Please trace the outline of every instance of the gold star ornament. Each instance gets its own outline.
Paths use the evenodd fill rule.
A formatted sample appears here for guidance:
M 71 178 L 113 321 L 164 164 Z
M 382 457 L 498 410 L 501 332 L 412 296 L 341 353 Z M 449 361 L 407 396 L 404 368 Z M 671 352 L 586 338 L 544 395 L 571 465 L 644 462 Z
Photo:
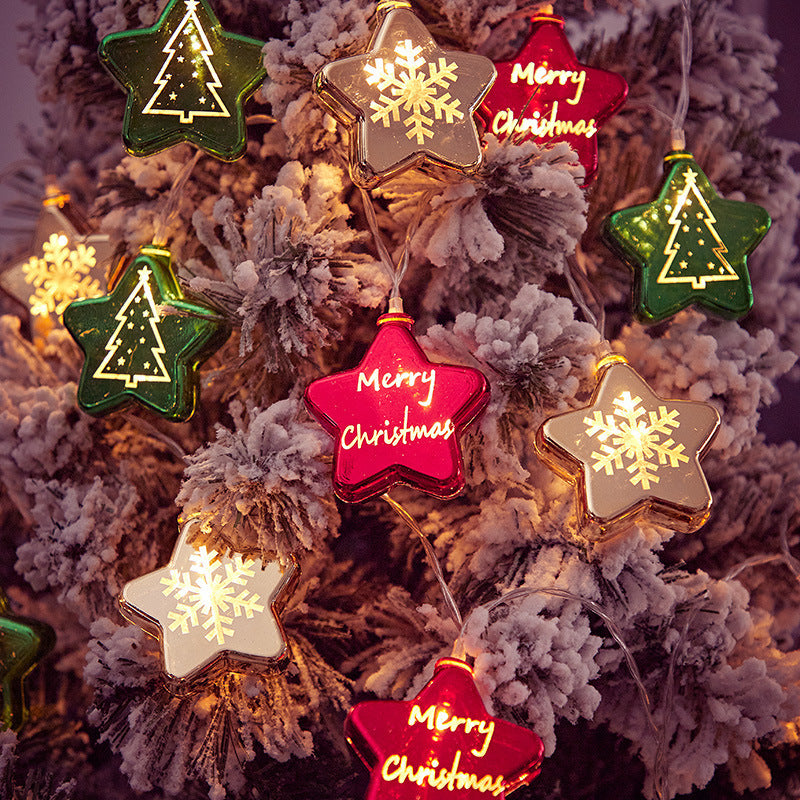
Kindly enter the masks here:
M 411 167 L 432 164 L 468 172 L 476 170 L 482 161 L 481 143 L 473 116 L 495 79 L 496 71 L 491 61 L 483 56 L 441 49 L 436 43 L 425 26 L 414 14 L 409 3 L 396 0 L 380 0 L 377 9 L 379 23 L 366 54 L 341 59 L 325 65 L 314 76 L 314 91 L 324 106 L 351 131 L 350 164 L 352 181 L 365 188 L 371 188 Z
M 32 249 L 28 258 L 10 266 L 0 277 L 0 285 L 23 305 L 29 307 L 35 333 L 44 336 L 54 327 L 60 327 L 63 313 L 72 300 L 101 296 L 107 284 L 107 272 L 111 262 L 114 248 L 107 235 L 92 233 L 87 222 L 71 203 L 69 195 L 50 185 L 42 202 L 42 210 L 36 225 Z
M 702 526 L 709 516 L 712 498 L 699 461 L 710 445 L 720 424 L 720 417 L 715 408 L 707 403 L 664 399 L 655 394 L 623 357 L 614 355 L 604 359 L 598 364 L 599 382 L 588 407 L 555 416 L 545 421 L 536 434 L 536 451 L 550 468 L 577 486 L 579 511 L 584 520 L 599 527 L 602 534 L 613 534 L 636 521 L 656 522 L 679 532 L 691 532 Z
M 167 566 L 128 582 L 124 587 L 119 601 L 123 614 L 130 620 L 161 641 L 164 670 L 172 678 L 183 681 L 224 671 L 238 671 L 244 663 L 260 668 L 282 668 L 288 660 L 288 648 L 278 615 L 283 599 L 296 576 L 296 566 L 291 564 L 284 568 L 277 562 L 246 558 L 237 553 L 224 555 L 201 544 L 191 544 L 190 539 L 198 520 L 193 518 L 186 523 Z

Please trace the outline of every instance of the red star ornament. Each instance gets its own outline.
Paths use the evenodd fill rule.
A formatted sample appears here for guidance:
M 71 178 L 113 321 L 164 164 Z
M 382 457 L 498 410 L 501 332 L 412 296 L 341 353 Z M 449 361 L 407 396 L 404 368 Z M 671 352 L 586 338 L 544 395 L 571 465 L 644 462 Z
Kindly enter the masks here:
M 452 658 L 437 661 L 433 677 L 412 701 L 372 701 L 360 703 L 351 710 L 345 722 L 345 736 L 372 773 L 365 800 L 442 800 L 446 798 L 468 800 L 490 797 L 503 798 L 521 785 L 527 784 L 539 773 L 544 750 L 542 741 L 532 730 L 489 716 L 475 684 L 471 669 L 465 662 Z
M 464 487 L 463 463 L 459 442 L 460 433 L 483 411 L 489 400 L 489 385 L 481 372 L 472 368 L 440 364 L 429 361 L 411 334 L 412 318 L 402 313 L 392 312 L 378 318 L 379 332 L 357 368 L 314 381 L 306 389 L 305 400 L 308 410 L 336 441 L 334 460 L 334 492 L 344 502 L 357 503 L 382 493 L 398 483 L 404 483 L 441 498 L 453 497 Z
M 487 130 L 502 140 L 513 135 L 524 139 L 533 138 L 542 145 L 564 140 L 575 151 L 585 171 L 584 187 L 593 180 L 598 167 L 597 129 L 621 107 L 627 95 L 627 82 L 617 73 L 589 67 L 579 63 L 563 31 L 564 21 L 561 17 L 543 14 L 532 17 L 530 34 L 519 53 L 509 62 L 495 62 L 498 76 L 478 112 Z

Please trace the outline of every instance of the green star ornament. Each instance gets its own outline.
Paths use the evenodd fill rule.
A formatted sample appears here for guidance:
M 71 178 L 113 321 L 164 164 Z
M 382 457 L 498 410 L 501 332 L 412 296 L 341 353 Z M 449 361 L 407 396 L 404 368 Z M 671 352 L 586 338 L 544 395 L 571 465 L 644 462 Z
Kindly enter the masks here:
M 100 298 L 75 301 L 64 311 L 64 323 L 83 351 L 85 359 L 78 389 L 78 403 L 83 410 L 94 415 L 101 415 L 117 407 L 136 401 L 172 421 L 185 421 L 193 412 L 199 391 L 197 367 L 225 342 L 230 332 L 229 324 L 214 309 L 187 300 L 177 282 L 171 266 L 171 256 L 168 250 L 152 245 L 141 248 L 109 295 Z
M 0 589 L 0 681 L 2 681 L 2 718 L 0 722 L 0 728 L 18 730 L 29 716 L 25 701 L 23 680 L 54 646 L 55 636 L 51 627 L 36 620 L 11 614 L 7 597 Z
M 651 203 L 635 206 L 612 213 L 605 221 L 604 238 L 609 245 L 634 271 L 633 312 L 643 322 L 660 322 L 693 303 L 725 318 L 738 319 L 750 310 L 754 300 L 745 260 L 767 233 L 772 220 L 766 210 L 756 204 L 721 199 L 690 153 L 677 151 L 666 155 L 665 163 L 666 180 L 657 198 Z
M 243 103 L 267 75 L 261 57 L 262 41 L 223 31 L 207 0 L 170 0 L 154 27 L 111 34 L 102 39 L 99 50 L 100 59 L 128 94 L 123 126 L 123 140 L 128 151 L 135 156 L 148 156 L 184 141 L 192 143 L 222 160 L 233 161 L 244 155 L 246 143 Z

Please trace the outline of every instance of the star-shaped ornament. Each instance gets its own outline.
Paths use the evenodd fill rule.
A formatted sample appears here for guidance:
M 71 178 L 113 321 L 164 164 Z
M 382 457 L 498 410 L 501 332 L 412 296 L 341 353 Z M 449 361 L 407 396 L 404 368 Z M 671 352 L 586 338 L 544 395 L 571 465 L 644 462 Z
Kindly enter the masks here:
M 64 323 L 83 351 L 85 359 L 78 389 L 78 404 L 87 413 L 100 415 L 134 401 L 173 421 L 184 421 L 193 414 L 199 390 L 197 370 L 200 364 L 224 343 L 230 332 L 230 326 L 214 309 L 187 298 L 178 284 L 171 266 L 171 256 L 168 250 L 155 246 L 145 246 L 130 262 L 118 282 L 107 296 L 73 302 L 64 312 Z
M 547 14 L 532 17 L 530 34 L 518 54 L 510 61 L 495 63 L 498 78 L 485 99 L 479 113 L 487 130 L 501 139 L 512 137 L 516 140 L 533 139 L 542 145 L 564 141 L 575 151 L 585 171 L 584 186 L 594 178 L 598 167 L 597 131 L 624 103 L 628 89 L 626 81 L 618 74 L 579 63 L 564 33 L 562 18 Z
M 28 709 L 25 701 L 23 680 L 52 649 L 55 642 L 55 636 L 51 627 L 37 620 L 10 614 L 8 599 L 0 589 L 0 680 L 2 687 L 2 717 L 0 721 L 0 728 L 18 730 L 28 718 Z
M 224 31 L 206 0 L 170 0 L 156 24 L 149 28 L 111 34 L 102 39 L 99 50 L 100 59 L 128 94 L 123 125 L 123 140 L 128 151 L 135 156 L 148 156 L 182 142 L 190 142 L 222 160 L 232 161 L 242 156 L 247 146 L 243 104 L 267 75 L 260 56 L 264 42 Z
M 746 314 L 753 305 L 753 297 L 746 259 L 767 233 L 772 220 L 766 210 L 757 204 L 721 199 L 690 153 L 675 151 L 665 158 L 666 180 L 657 198 L 649 203 L 613 212 L 604 223 L 604 239 L 634 272 L 633 311 L 642 322 L 659 322 L 692 304 L 701 306 L 722 317 L 736 319 Z
M 44 337 L 54 326 L 60 326 L 63 312 L 73 300 L 100 296 L 107 285 L 107 272 L 112 259 L 113 249 L 108 236 L 91 232 L 88 223 L 71 204 L 69 195 L 60 191 L 55 187 L 50 187 L 42 204 L 42 211 L 37 222 L 30 257 L 9 267 L 0 277 L 0 285 L 22 304 L 30 309 L 34 331 Z
M 622 356 L 610 356 L 599 363 L 599 381 L 589 406 L 552 417 L 543 423 L 536 434 L 536 448 L 543 461 L 553 470 L 578 487 L 579 514 L 587 521 L 598 526 L 603 533 L 614 533 L 638 520 L 657 522 L 677 531 L 690 532 L 702 526 L 709 516 L 712 498 L 699 461 L 709 447 L 720 424 L 719 413 L 707 403 L 664 399 L 655 394 Z
M 172 679 L 188 681 L 200 676 L 209 677 L 223 671 L 238 671 L 245 665 L 271 669 L 283 668 L 288 660 L 288 648 L 278 615 L 298 571 L 294 562 L 283 568 L 278 561 L 263 562 L 260 558 L 245 558 L 239 553 L 224 555 L 203 545 L 189 543 L 200 520 L 192 519 L 185 524 L 167 566 L 128 582 L 124 587 L 119 600 L 123 615 L 161 642 L 164 670 Z
M 371 772 L 366 800 L 444 800 L 450 798 L 473 800 L 490 797 L 503 798 L 517 788 L 528 783 L 539 773 L 544 749 L 541 739 L 532 730 L 489 716 L 476 686 L 470 667 L 462 661 L 445 657 L 437 662 L 434 675 L 414 699 L 406 701 L 372 701 L 359 703 L 350 712 L 345 723 L 345 736 Z
M 482 161 L 481 145 L 473 115 L 495 78 L 495 71 L 491 61 L 481 55 L 445 50 L 438 46 L 427 29 L 411 10 L 410 3 L 393 0 L 380 0 L 377 11 L 380 22 L 366 54 L 341 59 L 323 66 L 314 77 L 313 90 L 329 111 L 351 130 L 350 153 L 351 177 L 356 184 L 369 189 L 411 167 L 431 164 L 469 172 L 476 170 Z
M 411 334 L 412 318 L 402 313 L 388 313 L 378 319 L 379 332 L 357 368 L 317 380 L 307 387 L 304 400 L 309 411 L 336 441 L 334 459 L 334 491 L 341 500 L 355 503 L 383 493 L 399 482 L 442 498 L 452 497 L 464 487 L 463 461 L 459 443 L 460 434 L 485 408 L 489 399 L 488 383 L 481 372 L 472 368 L 434 363 L 428 360 Z

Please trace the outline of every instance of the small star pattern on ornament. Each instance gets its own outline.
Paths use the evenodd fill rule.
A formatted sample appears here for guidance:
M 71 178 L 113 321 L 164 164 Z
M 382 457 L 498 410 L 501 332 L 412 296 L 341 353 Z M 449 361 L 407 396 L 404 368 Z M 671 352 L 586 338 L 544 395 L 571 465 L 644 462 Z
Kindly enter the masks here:
M 210 308 L 186 299 L 174 276 L 169 251 L 153 246 L 143 247 L 127 267 L 114 289 L 104 297 L 73 302 L 64 312 L 64 323 L 83 351 L 85 358 L 78 390 L 78 404 L 88 413 L 99 415 L 135 401 L 173 421 L 182 421 L 190 417 L 196 404 L 198 389 L 197 367 L 225 342 L 231 327 Z
M 707 403 L 661 399 L 621 357 L 615 356 L 601 361 L 599 382 L 589 406 L 550 418 L 539 428 L 536 438 L 537 451 L 547 465 L 578 486 L 579 514 L 606 533 L 613 532 L 639 519 L 660 523 L 677 531 L 690 532 L 700 527 L 708 517 L 712 498 L 699 461 L 710 445 L 720 423 L 719 413 Z
M 345 723 L 345 733 L 350 743 L 371 772 L 366 800 L 444 800 L 449 797 L 470 800 L 489 797 L 503 798 L 519 786 L 529 783 L 539 773 L 544 751 L 542 740 L 532 730 L 489 716 L 476 686 L 470 666 L 452 657 L 437 661 L 433 677 L 414 699 L 406 701 L 372 701 L 359 703 L 350 712 Z
M 52 190 L 44 200 L 34 235 L 32 253 L 26 260 L 13 265 L 1 274 L 0 281 L 5 289 L 29 309 L 34 318 L 49 319 L 51 326 L 60 325 L 63 312 L 72 300 L 100 296 L 106 283 L 106 274 L 114 250 L 107 235 L 90 233 L 88 224 L 72 206 L 68 195 Z
M 222 160 L 231 161 L 243 156 L 246 144 L 243 104 L 266 76 L 261 57 L 263 42 L 223 31 L 207 0 L 170 0 L 154 27 L 111 34 L 102 39 L 99 52 L 101 60 L 128 94 L 123 125 L 123 139 L 129 152 L 137 156 L 148 156 L 181 142 L 190 142 Z
M 510 61 L 496 62 L 497 80 L 487 95 L 479 112 L 487 130 L 502 140 L 512 136 L 516 140 L 533 139 L 542 144 L 564 141 L 574 150 L 585 171 L 584 186 L 593 180 L 598 168 L 597 130 L 624 104 L 628 89 L 626 81 L 618 74 L 579 63 L 563 31 L 563 19 L 549 14 L 532 17 L 530 33 L 518 54 Z
M 333 115 L 352 130 L 350 157 L 351 175 L 356 184 L 369 188 L 409 168 L 427 163 L 468 171 L 476 170 L 482 159 L 480 141 L 473 114 L 494 80 L 495 71 L 490 61 L 483 56 L 441 49 L 407 3 L 379 3 L 378 11 L 380 22 L 366 54 L 340 59 L 321 68 L 314 77 L 314 92 Z
M 202 674 L 206 676 L 221 669 L 235 671 L 241 663 L 263 668 L 281 668 L 288 660 L 288 648 L 278 615 L 279 610 L 297 571 L 293 562 L 283 569 L 278 561 L 264 562 L 237 554 L 223 555 L 202 545 L 188 543 L 200 521 L 192 518 L 184 527 L 168 564 L 164 567 L 127 583 L 121 595 L 120 606 L 126 617 L 160 640 L 165 672 L 176 680 L 190 680 Z
M 52 649 L 55 643 L 55 636 L 51 627 L 40 621 L 15 615 L 10 612 L 8 600 L 4 592 L 0 591 L 0 680 L 2 684 L 2 717 L 0 725 L 3 729 L 18 730 L 28 718 L 28 711 L 25 699 L 23 680 Z
M 672 152 L 665 159 L 666 180 L 657 198 L 650 203 L 631 207 L 612 213 L 605 222 L 604 237 L 613 250 L 630 266 L 634 274 L 633 311 L 643 322 L 660 322 L 690 305 L 699 305 L 725 318 L 740 318 L 752 308 L 753 297 L 746 259 L 766 234 L 771 224 L 768 212 L 757 204 L 721 199 L 689 152 Z
M 356 503 L 382 493 L 398 483 L 404 483 L 444 499 L 456 495 L 464 486 L 463 462 L 459 442 L 460 433 L 484 410 L 489 398 L 488 382 L 477 369 L 430 362 L 410 333 L 413 318 L 401 313 L 388 313 L 378 319 L 379 332 L 357 368 L 317 380 L 307 387 L 304 400 L 309 411 L 336 440 L 334 459 L 334 491 L 341 500 Z

